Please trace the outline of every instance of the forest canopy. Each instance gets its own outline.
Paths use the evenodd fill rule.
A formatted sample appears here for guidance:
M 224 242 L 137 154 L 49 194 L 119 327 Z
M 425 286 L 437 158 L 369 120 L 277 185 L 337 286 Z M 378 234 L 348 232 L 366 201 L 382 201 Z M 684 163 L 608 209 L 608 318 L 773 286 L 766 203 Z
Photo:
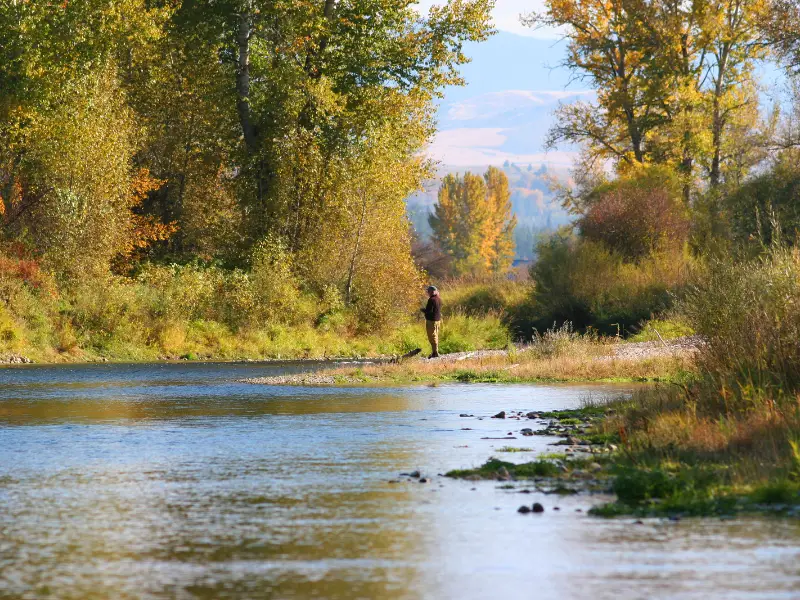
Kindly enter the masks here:
M 228 0 L 218 1 L 80 0 L 65 2 L 3 2 L 0 6 L 0 133 L 5 142 L 0 150 L 0 208 L 4 251 L 22 259 L 35 259 L 65 287 L 90 278 L 136 275 L 146 263 L 181 264 L 200 261 L 247 273 L 267 267 L 285 271 L 294 289 L 321 297 L 338 293 L 366 325 L 378 327 L 406 308 L 419 289 L 420 273 L 412 261 L 404 201 L 431 172 L 421 151 L 434 133 L 433 102 L 444 86 L 461 83 L 458 68 L 467 61 L 463 44 L 490 36 L 490 0 L 454 0 L 421 16 L 409 0 Z

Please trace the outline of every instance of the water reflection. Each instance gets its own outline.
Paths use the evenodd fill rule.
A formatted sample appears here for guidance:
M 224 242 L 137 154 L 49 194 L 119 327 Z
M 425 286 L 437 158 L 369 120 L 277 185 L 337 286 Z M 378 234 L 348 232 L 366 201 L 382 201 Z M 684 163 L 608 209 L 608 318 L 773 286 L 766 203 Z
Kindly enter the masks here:
M 488 598 L 681 598 L 794 598 L 800 590 L 798 524 L 779 521 L 686 521 L 676 524 L 594 520 L 584 512 L 596 499 L 582 497 L 561 499 L 503 489 L 492 483 L 452 482 L 435 476 L 446 469 L 480 463 L 503 443 L 480 439 L 517 432 L 523 423 L 485 418 L 501 409 L 540 410 L 577 405 L 593 388 L 517 386 L 445 386 L 434 388 L 331 390 L 257 387 L 236 382 L 275 367 L 236 365 L 132 367 L 0 370 L 0 598 Z M 432 483 L 393 482 L 399 471 L 417 468 L 432 476 Z M 522 517 L 515 512 L 521 502 L 543 501 L 546 515 Z M 512 443 L 548 451 L 546 438 L 527 439 Z

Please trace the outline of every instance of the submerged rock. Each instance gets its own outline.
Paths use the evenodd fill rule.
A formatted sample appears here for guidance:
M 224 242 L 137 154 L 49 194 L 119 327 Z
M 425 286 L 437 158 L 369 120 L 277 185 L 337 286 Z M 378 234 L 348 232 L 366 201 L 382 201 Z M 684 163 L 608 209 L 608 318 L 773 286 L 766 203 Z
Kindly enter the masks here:
M 495 415 L 491 417 L 493 418 L 500 419 L 504 419 L 506 418 L 506 414 L 505 411 L 502 411 L 498 413 Z
M 532 510 L 529 506 L 525 505 L 523 505 L 518 508 L 517 512 L 521 514 L 527 514 L 531 512 L 532 512 Z
M 535 513 L 543 513 L 544 509 L 543 505 L 537 502 L 538 503 L 534 503 L 532 507 L 532 511 Z

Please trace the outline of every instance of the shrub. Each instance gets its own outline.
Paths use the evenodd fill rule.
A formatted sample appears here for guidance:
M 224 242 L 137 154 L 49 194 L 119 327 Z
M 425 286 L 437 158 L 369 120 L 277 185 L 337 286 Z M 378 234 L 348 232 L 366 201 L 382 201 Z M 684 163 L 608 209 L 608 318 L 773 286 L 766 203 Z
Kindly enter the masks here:
M 261 319 L 265 321 L 272 321 L 291 322 L 296 315 L 296 301 L 300 296 L 300 291 L 297 285 L 297 281 L 292 272 L 292 257 L 283 241 L 275 238 L 266 238 L 259 243 L 253 251 L 252 264 L 252 286 L 255 302 L 255 307 Z
M 532 290 L 532 286 L 527 283 L 522 283 L 499 278 L 473 281 L 461 280 L 445 281 L 441 286 L 443 296 L 445 316 L 458 313 L 473 316 L 497 315 L 508 316 L 515 314 L 525 302 Z
M 637 260 L 659 251 L 679 249 L 687 242 L 690 229 L 689 215 L 681 196 L 681 183 L 672 172 L 662 168 L 652 167 L 639 172 L 636 176 L 617 180 L 599 187 L 591 193 L 590 202 L 586 211 L 576 223 L 583 238 L 600 243 L 629 260 Z
M 778 248 L 759 258 L 739 263 L 728 259 L 711 260 L 706 274 L 690 288 L 682 307 L 695 329 L 707 339 L 708 345 L 702 355 L 704 368 L 716 382 L 721 395 L 753 403 L 768 398 L 781 399 L 800 391 L 800 333 L 800 250 Z
M 732 237 L 739 245 L 753 244 L 767 246 L 778 244 L 794 243 L 800 231 L 800 152 L 784 152 L 772 169 L 752 179 L 725 199 Z
M 541 331 L 570 322 L 580 331 L 592 327 L 606 334 L 631 331 L 637 324 L 670 307 L 673 301 L 672 293 L 684 284 L 688 276 L 692 261 L 683 249 L 652 253 L 634 263 L 625 261 L 621 255 L 610 250 L 603 244 L 561 233 L 543 242 L 538 247 L 538 259 L 530 272 L 536 283 L 532 296 L 531 316 L 527 327 Z

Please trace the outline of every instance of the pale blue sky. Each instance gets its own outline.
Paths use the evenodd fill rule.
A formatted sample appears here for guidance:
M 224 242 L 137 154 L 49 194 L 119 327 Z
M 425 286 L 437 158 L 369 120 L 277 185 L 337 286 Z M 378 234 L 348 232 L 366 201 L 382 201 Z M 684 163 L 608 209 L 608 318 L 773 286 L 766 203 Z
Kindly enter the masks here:
M 429 149 L 429 155 L 447 165 L 460 166 L 477 166 L 513 162 L 569 166 L 575 153 L 562 150 L 545 154 L 543 146 L 544 135 L 552 122 L 552 112 L 560 102 L 569 102 L 586 95 L 577 85 L 568 86 L 569 73 L 559 66 L 565 47 L 554 30 L 534 30 L 520 24 L 519 14 L 543 9 L 543 0 L 497 0 L 493 13 L 497 34 L 484 43 L 467 45 L 465 51 L 474 60 L 462 69 L 467 86 L 447 89 L 438 114 L 439 133 Z M 422 0 L 419 4 L 420 11 L 426 11 L 437 0 Z

